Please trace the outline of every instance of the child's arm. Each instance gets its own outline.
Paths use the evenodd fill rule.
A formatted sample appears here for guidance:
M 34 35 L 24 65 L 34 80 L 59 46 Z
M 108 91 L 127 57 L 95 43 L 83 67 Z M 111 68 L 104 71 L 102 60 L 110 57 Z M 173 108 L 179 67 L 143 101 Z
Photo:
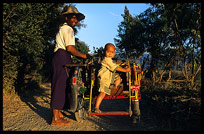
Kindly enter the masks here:
M 121 67 L 117 67 L 117 69 L 115 70 L 122 72 L 130 72 L 130 67 L 124 67 L 126 68 Z

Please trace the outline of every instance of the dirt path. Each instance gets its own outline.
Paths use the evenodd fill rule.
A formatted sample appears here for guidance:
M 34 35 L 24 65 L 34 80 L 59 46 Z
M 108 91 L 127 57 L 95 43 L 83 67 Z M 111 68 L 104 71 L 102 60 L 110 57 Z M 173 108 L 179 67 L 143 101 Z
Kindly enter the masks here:
M 50 127 L 51 117 L 52 113 L 50 107 L 50 84 L 43 84 L 41 88 L 32 92 L 27 93 L 22 96 L 9 96 L 3 95 L 3 131 L 29 131 L 27 130 L 36 131 L 138 131 L 167 130 L 173 130 L 171 129 L 178 130 L 173 127 L 171 123 L 171 117 L 169 120 L 157 118 L 161 115 L 156 116 L 151 107 L 149 107 L 149 103 L 145 103 L 145 101 L 141 101 L 140 105 L 141 113 L 141 120 L 139 124 L 132 124 L 129 116 L 125 115 L 121 116 L 88 116 L 87 119 L 80 122 L 77 122 L 73 114 L 71 113 L 65 112 L 66 116 L 72 121 L 72 125 L 64 127 Z M 118 101 L 110 102 L 112 101 L 106 102 L 104 99 L 102 108 L 108 104 L 109 105 L 113 104 L 114 106 L 118 103 L 121 103 L 120 108 L 123 104 L 125 108 L 127 103 L 121 102 L 116 102 Z M 163 123 L 166 123 L 165 127 L 161 127 Z M 193 128 L 193 130 L 199 128 L 200 126 L 197 128 Z
M 9 130 L 14 131 L 12 130 L 22 131 L 26 131 L 30 130 L 35 131 L 35 130 L 42 131 L 56 131 L 60 130 L 67 131 L 105 131 L 120 130 L 124 131 L 133 130 L 139 130 L 143 129 L 144 131 L 144 128 L 137 128 L 134 124 L 134 128 L 131 122 L 131 121 L 129 116 L 88 116 L 86 120 L 82 120 L 81 122 L 77 122 L 73 113 L 64 112 L 69 114 L 66 116 L 72 121 L 72 125 L 64 127 L 52 127 L 49 125 L 51 121 L 51 116 L 52 114 L 50 108 L 50 84 L 46 84 L 41 86 L 41 90 L 44 90 L 44 92 L 39 91 L 35 91 L 34 95 L 28 95 L 33 97 L 29 98 L 25 96 L 18 97 L 17 95 L 10 98 L 5 96 L 3 98 L 3 130 L 5 131 Z

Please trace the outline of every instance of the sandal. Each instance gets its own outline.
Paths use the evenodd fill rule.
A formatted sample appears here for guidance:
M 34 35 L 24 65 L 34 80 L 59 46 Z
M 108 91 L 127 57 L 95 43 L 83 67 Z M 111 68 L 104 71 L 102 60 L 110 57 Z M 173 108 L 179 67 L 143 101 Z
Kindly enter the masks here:
M 99 108 L 95 108 L 95 111 L 93 112 L 98 113 L 102 113 L 102 112 Z

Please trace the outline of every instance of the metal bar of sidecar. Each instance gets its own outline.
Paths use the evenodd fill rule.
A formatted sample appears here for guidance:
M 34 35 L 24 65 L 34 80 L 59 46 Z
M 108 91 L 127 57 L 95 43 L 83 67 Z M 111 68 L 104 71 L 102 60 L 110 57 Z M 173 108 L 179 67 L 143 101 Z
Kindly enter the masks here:
M 104 100 L 105 99 L 125 99 L 130 97 L 127 96 L 106 96 L 102 99 Z M 97 98 L 97 96 L 93 98 L 95 99 L 94 100 L 98 99 Z
M 108 112 L 104 112 L 100 113 L 90 112 L 89 115 L 129 115 L 129 112 L 123 111 L 112 111 Z
M 91 80 L 91 82 L 90 95 L 89 106 L 89 110 L 87 111 L 91 112 L 92 99 L 92 93 L 94 82 L 94 80 Z

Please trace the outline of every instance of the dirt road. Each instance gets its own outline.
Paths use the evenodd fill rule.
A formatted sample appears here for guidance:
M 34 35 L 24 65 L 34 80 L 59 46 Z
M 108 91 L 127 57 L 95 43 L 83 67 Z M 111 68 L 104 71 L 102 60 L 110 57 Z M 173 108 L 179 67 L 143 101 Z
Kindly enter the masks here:
M 28 130 L 35 131 L 138 131 L 167 130 L 182 130 L 182 127 L 176 127 L 172 125 L 172 118 L 165 117 L 157 118 L 161 115 L 155 115 L 155 112 L 152 111 L 152 107 L 149 106 L 149 103 L 145 103 L 145 101 L 141 101 L 140 105 L 141 113 L 141 120 L 139 124 L 132 124 L 129 115 L 109 116 L 88 116 L 87 119 L 80 122 L 77 122 L 73 113 L 64 112 L 66 116 L 72 121 L 72 125 L 64 127 L 50 127 L 52 113 L 50 107 L 50 84 L 43 84 L 40 89 L 29 92 L 22 96 L 14 95 L 16 96 L 9 96 L 3 95 L 3 131 L 30 131 Z M 123 104 L 126 108 L 126 102 L 116 102 L 118 101 L 111 102 L 106 102 L 104 99 L 102 108 L 103 106 L 104 108 L 107 104 L 116 106 L 116 104 Z M 189 130 L 199 130 L 200 126 L 194 126 Z M 200 118 L 196 116 L 195 119 Z

